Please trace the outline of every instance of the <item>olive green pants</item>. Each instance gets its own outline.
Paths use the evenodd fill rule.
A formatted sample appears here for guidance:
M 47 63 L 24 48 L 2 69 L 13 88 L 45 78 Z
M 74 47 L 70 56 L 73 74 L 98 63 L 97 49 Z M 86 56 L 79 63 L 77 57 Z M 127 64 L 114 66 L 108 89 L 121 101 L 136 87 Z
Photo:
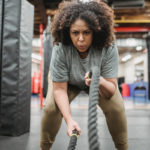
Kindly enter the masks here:
M 125 112 L 123 101 L 118 89 L 117 89 L 115 93 L 110 99 L 105 99 L 107 98 L 100 97 L 99 105 L 103 111 L 105 115 L 108 127 L 109 130 L 114 142 L 117 149 L 118 150 L 126 150 L 129 148 L 128 147 L 127 126 Z M 62 116 L 56 104 L 54 99 L 53 92 L 52 82 L 49 76 L 48 81 L 48 91 L 42 119 L 41 130 L 41 134 L 40 145 L 42 150 L 49 150 L 53 143 L 55 139 L 55 137 L 61 125 L 62 120 Z M 70 103 L 80 92 L 79 89 L 71 85 L 68 89 L 68 95 Z

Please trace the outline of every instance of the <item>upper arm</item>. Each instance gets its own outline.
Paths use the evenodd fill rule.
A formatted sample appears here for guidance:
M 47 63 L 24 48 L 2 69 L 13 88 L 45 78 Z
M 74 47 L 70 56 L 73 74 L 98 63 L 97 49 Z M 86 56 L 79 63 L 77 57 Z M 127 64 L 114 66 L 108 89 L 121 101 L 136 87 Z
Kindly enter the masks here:
M 65 55 L 63 46 L 61 44 L 59 45 L 55 45 L 53 49 L 51 61 L 50 66 L 50 70 L 52 81 L 59 82 L 67 82 L 69 80 L 68 73 L 68 68 L 66 62 L 66 55 Z
M 105 78 L 116 78 L 118 74 L 118 50 L 116 44 L 114 43 L 113 45 L 108 48 L 105 52 L 103 56 L 103 58 L 101 66 L 101 76 L 103 76 Z

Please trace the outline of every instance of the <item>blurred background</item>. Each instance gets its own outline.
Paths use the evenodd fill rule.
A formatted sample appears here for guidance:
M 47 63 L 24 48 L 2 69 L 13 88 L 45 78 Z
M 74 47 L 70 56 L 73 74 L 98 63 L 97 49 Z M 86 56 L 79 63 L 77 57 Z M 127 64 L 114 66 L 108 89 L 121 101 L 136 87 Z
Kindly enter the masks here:
M 50 28 L 51 21 L 57 9 L 59 4 L 63 0 L 12 0 L 14 1 L 1 0 L 0 3 L 0 83 L 0 150 L 39 150 L 40 122 L 44 103 L 47 92 L 47 78 L 52 50 L 52 38 Z M 127 115 L 129 134 L 129 150 L 149 150 L 150 145 L 149 141 L 150 119 L 150 40 L 150 0 L 104 0 L 114 11 L 114 26 L 116 41 L 118 47 L 119 57 L 118 85 L 124 101 Z M 78 149 L 88 149 L 87 140 L 87 122 L 88 96 L 82 91 L 79 96 L 75 99 L 71 105 L 73 115 L 80 123 L 82 128 L 84 128 L 83 134 L 84 136 L 79 139 Z M 100 141 L 102 144 L 102 149 L 109 150 L 114 150 L 114 146 L 109 135 L 105 120 L 101 110 L 98 112 L 99 118 Z M 64 121 L 52 150 L 66 149 L 69 139 L 66 135 L 66 127 Z M 88 2 L 88 0 L 83 0 L 84 2 Z

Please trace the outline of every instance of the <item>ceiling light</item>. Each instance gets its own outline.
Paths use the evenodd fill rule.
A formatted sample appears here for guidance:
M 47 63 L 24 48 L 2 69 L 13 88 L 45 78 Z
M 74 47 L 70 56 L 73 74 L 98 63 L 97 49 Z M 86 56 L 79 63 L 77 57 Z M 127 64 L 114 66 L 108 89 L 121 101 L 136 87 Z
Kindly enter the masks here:
M 79 0 L 83 2 L 88 2 L 92 0 Z
M 121 60 L 124 62 L 129 61 L 127 60 L 131 59 L 132 56 L 129 54 L 128 54 L 124 56 Z
M 144 61 L 143 58 L 144 57 L 140 57 L 140 56 L 136 58 L 134 58 L 134 64 L 138 64 Z
M 140 51 L 144 48 L 141 46 L 137 46 L 136 49 L 138 51 Z

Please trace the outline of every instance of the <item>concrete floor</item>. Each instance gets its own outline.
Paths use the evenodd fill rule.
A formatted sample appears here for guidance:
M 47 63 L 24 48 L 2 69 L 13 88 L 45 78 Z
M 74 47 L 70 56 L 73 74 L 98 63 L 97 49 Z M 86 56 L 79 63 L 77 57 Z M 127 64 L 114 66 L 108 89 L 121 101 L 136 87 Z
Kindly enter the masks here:
M 136 102 L 138 103 L 134 104 L 133 103 L 131 99 L 124 99 L 125 103 L 127 119 L 128 124 L 129 146 L 129 150 L 150 150 L 150 141 L 149 143 L 150 135 L 150 105 L 148 102 L 147 104 Z M 0 136 L 0 150 L 40 150 L 39 146 L 40 130 L 40 123 L 42 112 L 40 108 L 39 102 L 39 98 L 34 96 L 32 97 L 31 110 L 31 129 L 30 133 L 27 133 L 18 137 L 14 137 Z M 82 134 L 79 138 L 77 144 L 76 150 L 88 150 L 87 129 L 87 115 L 88 101 L 88 97 L 85 93 L 81 93 L 73 102 L 71 105 L 72 114 L 73 114 L 75 120 L 79 123 L 82 130 Z M 101 150 L 115 150 L 115 148 L 111 138 L 108 130 L 107 127 L 105 119 L 101 110 L 98 110 L 98 127 L 99 139 L 101 147 Z M 61 127 L 61 128 L 56 138 L 56 140 L 52 148 L 52 150 L 67 150 L 67 147 L 69 142 L 69 138 L 66 134 L 66 126 L 64 120 Z

